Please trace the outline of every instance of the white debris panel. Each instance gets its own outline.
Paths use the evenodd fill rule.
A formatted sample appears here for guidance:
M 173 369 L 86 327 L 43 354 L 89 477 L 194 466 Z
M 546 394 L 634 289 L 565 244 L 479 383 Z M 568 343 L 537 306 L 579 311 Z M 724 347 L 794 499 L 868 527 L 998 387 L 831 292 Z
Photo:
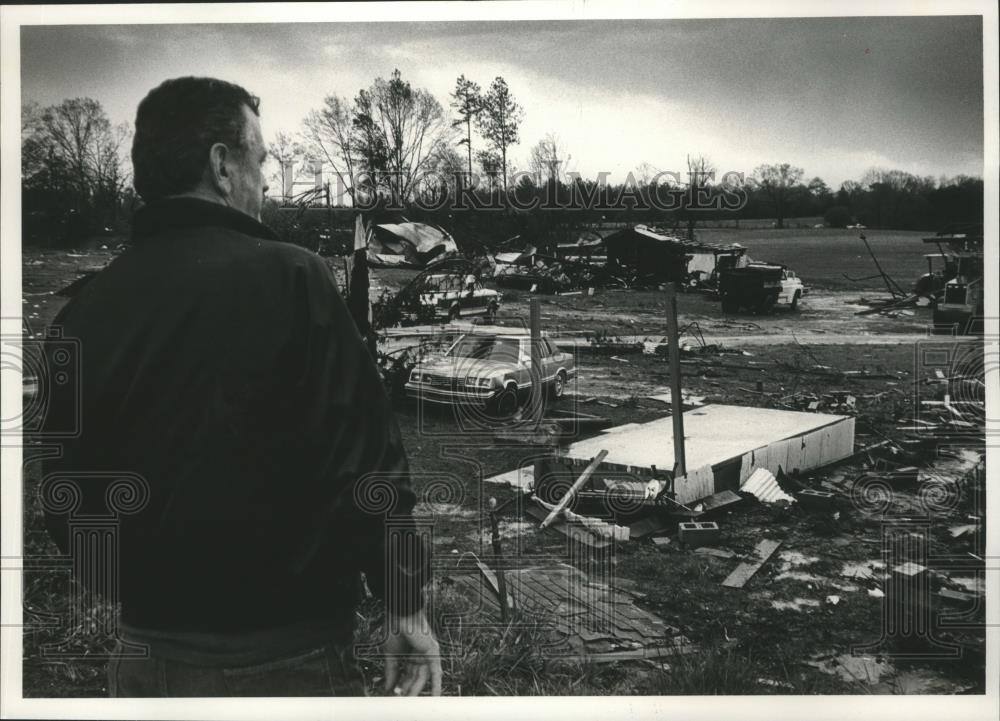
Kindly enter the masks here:
M 809 470 L 847 457 L 854 452 L 854 417 L 846 416 L 714 404 L 684 412 L 685 452 L 688 476 L 675 482 L 676 501 L 688 503 L 721 491 L 739 489 L 756 469 L 764 468 L 773 473 Z M 675 466 L 672 418 L 667 416 L 644 424 L 630 424 L 619 432 L 602 433 L 599 437 L 576 442 L 566 452 L 565 458 L 574 465 L 585 465 L 602 449 L 608 449 L 608 455 L 600 468 L 648 476 L 654 465 L 660 474 L 670 474 Z

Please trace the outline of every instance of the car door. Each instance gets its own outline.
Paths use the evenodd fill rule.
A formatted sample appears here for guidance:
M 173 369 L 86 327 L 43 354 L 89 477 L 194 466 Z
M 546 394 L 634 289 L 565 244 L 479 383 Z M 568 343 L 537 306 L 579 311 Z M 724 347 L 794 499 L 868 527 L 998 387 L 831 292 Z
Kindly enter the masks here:
M 542 342 L 544 377 L 547 382 L 553 379 L 557 370 L 559 359 L 557 350 L 548 338 L 543 338 Z
M 790 280 L 790 273 L 786 270 L 782 270 L 781 281 L 781 289 L 778 301 L 780 303 L 787 304 L 791 302 L 791 294 L 790 290 L 792 283 Z
M 526 388 L 530 386 L 531 380 L 531 345 L 530 338 L 524 337 L 519 340 L 519 361 L 517 365 L 518 371 L 518 386 L 522 388 Z

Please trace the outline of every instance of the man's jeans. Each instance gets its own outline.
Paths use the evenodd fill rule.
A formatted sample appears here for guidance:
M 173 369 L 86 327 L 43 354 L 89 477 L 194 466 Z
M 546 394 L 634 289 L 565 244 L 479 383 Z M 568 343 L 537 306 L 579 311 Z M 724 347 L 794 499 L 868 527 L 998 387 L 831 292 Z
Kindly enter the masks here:
M 364 677 L 354 658 L 352 644 L 342 646 L 331 644 L 255 665 L 235 667 L 211 667 L 194 665 L 151 655 L 141 659 L 123 655 L 120 644 L 109 664 L 109 696 L 114 697 L 203 697 L 236 696 L 278 697 L 287 696 L 366 696 Z

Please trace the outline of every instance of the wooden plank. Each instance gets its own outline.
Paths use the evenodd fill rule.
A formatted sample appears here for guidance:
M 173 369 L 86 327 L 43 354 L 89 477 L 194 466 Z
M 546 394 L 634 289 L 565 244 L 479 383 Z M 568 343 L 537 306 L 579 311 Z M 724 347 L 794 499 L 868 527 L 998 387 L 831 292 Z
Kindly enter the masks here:
M 487 580 L 499 599 L 502 594 L 500 592 L 500 584 L 497 574 L 476 557 L 476 564 L 484 578 Z M 507 593 L 507 602 L 509 609 L 515 608 L 512 594 Z
M 596 549 L 602 549 L 614 544 L 613 541 L 593 534 L 581 526 L 574 524 L 569 524 L 560 519 L 551 524 L 549 528 L 559 532 L 573 540 Z M 545 510 L 536 506 L 530 506 L 524 509 L 526 514 L 538 520 L 542 520 L 546 514 Z
M 695 553 L 701 554 L 728 560 L 735 557 L 735 553 L 729 550 L 710 547 L 700 547 L 695 549 Z
M 576 491 L 580 489 L 593 473 L 608 454 L 607 450 L 602 449 L 556 505 L 549 514 L 542 522 L 540 526 L 543 529 L 549 526 L 552 522 L 568 504 Z
M 601 653 L 585 653 L 586 660 L 595 663 L 607 663 L 631 660 L 654 659 L 693 653 L 699 649 L 694 645 L 689 643 L 673 646 L 659 647 Z
M 702 499 L 693 505 L 696 508 L 701 505 L 701 511 L 705 513 L 733 504 L 742 502 L 743 498 L 731 490 L 724 490 Z
M 754 562 L 743 562 L 733 570 L 722 583 L 723 586 L 731 588 L 742 588 L 753 575 L 761 568 L 780 545 L 780 541 L 764 539 L 757 546 L 755 550 L 757 558 Z

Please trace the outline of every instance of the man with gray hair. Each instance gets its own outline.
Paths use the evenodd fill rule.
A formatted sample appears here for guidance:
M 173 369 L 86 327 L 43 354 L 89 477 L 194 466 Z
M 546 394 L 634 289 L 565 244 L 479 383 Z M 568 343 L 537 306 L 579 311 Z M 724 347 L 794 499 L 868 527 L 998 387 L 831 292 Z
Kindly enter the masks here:
M 441 689 L 439 649 L 423 609 L 423 588 L 429 576 L 429 553 L 413 523 L 414 490 L 399 429 L 376 369 L 321 257 L 280 240 L 260 222 L 266 153 L 259 122 L 259 101 L 242 87 L 215 79 L 186 77 L 166 81 L 150 92 L 138 107 L 132 155 L 136 189 L 145 204 L 134 215 L 132 245 L 80 290 L 53 323 L 80 344 L 80 435 L 65 442 L 62 456 L 47 463 L 46 472 L 91 479 L 123 474 L 142 479 L 149 497 L 141 511 L 119 518 L 117 541 L 121 644 L 108 669 L 112 696 L 363 695 L 365 683 L 353 654 L 354 620 L 364 578 L 387 605 L 386 688 L 411 695 Z M 47 526 L 63 553 L 71 553 L 67 514 L 47 511 Z M 99 482 L 79 481 L 85 511 L 105 502 Z M 72 403 L 54 393 L 50 420 Z M 124 654 L 125 647 L 149 648 L 144 659 Z

